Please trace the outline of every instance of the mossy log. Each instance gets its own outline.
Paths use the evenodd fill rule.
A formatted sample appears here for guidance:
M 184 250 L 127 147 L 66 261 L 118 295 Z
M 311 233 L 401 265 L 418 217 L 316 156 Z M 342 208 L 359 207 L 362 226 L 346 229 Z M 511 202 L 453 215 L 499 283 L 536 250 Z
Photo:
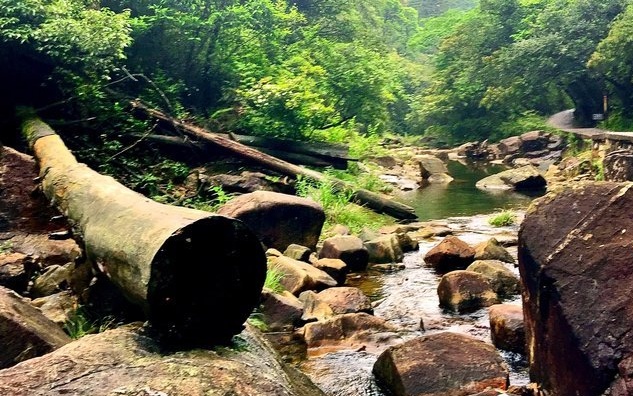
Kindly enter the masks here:
M 132 107 L 145 115 L 169 124 L 181 132 L 185 134 L 222 148 L 280 173 L 292 177 L 303 176 L 319 182 L 328 181 L 338 190 L 352 191 L 355 201 L 379 213 L 384 213 L 400 220 L 410 220 L 417 219 L 414 208 L 391 199 L 387 196 L 362 189 L 355 189 L 351 185 L 340 180 L 329 177 L 322 173 L 293 164 L 287 162 L 235 141 L 217 134 L 211 133 L 205 129 L 173 118 L 157 110 L 149 108 L 139 101 L 131 101 Z
M 112 178 L 101 175 L 78 162 L 51 128 L 35 116 L 27 115 L 22 125 L 22 132 L 27 139 L 39 164 L 43 192 L 71 222 L 85 244 L 87 258 L 109 277 L 128 299 L 143 308 L 152 327 L 168 342 L 189 345 L 202 345 L 228 341 L 235 334 L 239 333 L 246 319 L 258 302 L 265 277 L 266 259 L 260 243 L 253 233 L 237 220 L 197 210 L 160 204 L 124 187 Z

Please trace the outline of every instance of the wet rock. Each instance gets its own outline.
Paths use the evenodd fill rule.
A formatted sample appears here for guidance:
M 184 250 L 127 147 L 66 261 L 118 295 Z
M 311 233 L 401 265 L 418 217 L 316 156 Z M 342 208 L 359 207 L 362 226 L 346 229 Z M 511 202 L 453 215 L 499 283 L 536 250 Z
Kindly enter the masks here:
M 312 252 L 310 248 L 296 244 L 290 244 L 286 249 L 283 254 L 284 256 L 292 258 L 301 261 L 305 262 L 309 262 L 309 258 Z
M 629 181 L 633 180 L 633 150 L 617 150 L 606 154 L 603 161 L 604 177 L 606 181 Z
M 335 315 L 331 307 L 325 302 L 318 297 L 318 294 L 312 291 L 305 291 L 300 294 L 299 299 L 303 305 L 304 312 L 302 318 L 303 322 L 310 322 L 327 320 Z
M 440 306 L 446 309 L 461 313 L 468 313 L 484 307 L 499 303 L 498 297 L 494 290 L 490 281 L 487 277 L 478 273 L 469 271 L 458 270 L 450 272 L 442 276 L 437 288 Z
M 5 368 L 31 358 L 46 354 L 68 343 L 72 340 L 53 322 L 48 319 L 36 308 L 13 291 L 0 286 L 0 344 L 2 348 L 0 352 L 0 368 Z M 3 392 L 0 384 L 0 394 L 15 394 Z
M 473 262 L 475 252 L 470 246 L 458 238 L 453 236 L 449 236 L 433 248 L 424 256 L 424 260 L 427 265 L 431 266 L 437 271 L 441 273 L 445 273 L 453 270 L 464 269 Z
M 399 232 L 394 234 L 397 240 L 399 246 L 402 252 L 405 253 L 418 250 L 419 249 L 419 245 L 418 241 L 412 238 L 408 233 L 403 232 Z
M 263 335 L 266 339 L 273 347 L 275 351 L 279 354 L 283 362 L 294 364 L 298 364 L 307 359 L 307 346 L 302 335 L 296 331 L 290 331 L 284 332 L 278 331 L 276 332 L 272 332 L 264 333 Z
M 397 238 L 393 233 L 388 235 L 383 235 L 377 238 L 364 243 L 365 248 L 367 249 L 369 262 L 374 263 L 389 263 L 402 261 L 404 255 Z
M 449 332 L 445 332 L 419 337 L 388 349 L 380 355 L 372 369 L 380 384 L 395 396 L 462 396 L 471 395 L 489 388 L 507 389 L 508 383 L 508 373 L 503 361 L 493 346 L 468 336 Z
M 0 254 L 0 285 L 4 286 L 17 291 L 25 291 L 31 274 L 35 266 L 31 257 L 18 252 L 12 252 Z
M 46 395 L 104 396 L 108 395 L 190 395 L 217 394 L 239 396 L 325 396 L 305 376 L 278 361 L 275 354 L 257 331 L 249 327 L 239 335 L 241 347 L 232 349 L 205 350 L 199 349 L 167 354 L 161 351 L 160 346 L 143 332 L 140 325 L 129 325 L 94 335 L 89 335 L 39 359 L 33 359 L 20 365 L 0 371 L 0 394 L 17 396 Z
M 297 295 L 306 290 L 321 290 L 330 287 L 336 286 L 337 282 L 325 272 L 318 269 L 307 263 L 282 256 L 269 259 L 269 267 L 281 272 L 283 276 L 280 281 L 283 287 L 292 294 Z
M 560 396 L 576 396 L 601 395 L 611 386 L 622 362 L 633 359 L 633 268 L 631 264 L 631 247 L 633 243 L 629 208 L 633 207 L 633 184 L 604 182 L 600 183 L 575 183 L 559 191 L 551 193 L 536 201 L 527 213 L 519 234 L 519 267 L 523 284 L 525 321 L 531 379 L 542 384 L 545 390 Z
M 339 315 L 325 321 L 309 323 L 304 326 L 304 337 L 309 348 L 327 348 L 328 350 L 347 349 L 354 349 L 365 346 L 369 349 L 380 344 L 386 344 L 390 342 L 395 342 L 398 338 L 395 334 L 395 328 L 391 327 L 385 320 L 365 313 L 352 313 L 350 314 Z
M 465 270 L 479 273 L 488 278 L 494 290 L 499 296 L 504 297 L 516 295 L 520 292 L 520 282 L 513 272 L 506 267 L 501 261 L 495 260 L 476 260 Z
M 392 273 L 398 271 L 404 270 L 406 267 L 404 264 L 400 263 L 396 264 L 397 263 L 391 263 L 387 264 L 375 264 L 371 266 L 371 269 L 377 271 L 384 273 Z
M 541 175 L 537 169 L 530 165 L 518 168 L 506 170 L 497 174 L 489 176 L 477 182 L 476 187 L 481 189 L 500 190 L 536 190 L 545 188 L 547 184 L 545 178 Z
M 63 266 L 55 265 L 47 267 L 45 271 L 35 279 L 31 288 L 30 292 L 33 297 L 41 297 L 53 294 L 68 288 L 70 281 L 73 269 L 75 265 L 74 263 L 69 263 Z
M 516 261 L 512 255 L 502 246 L 496 238 L 492 238 L 487 241 L 483 242 L 479 244 L 474 247 L 475 253 L 474 260 L 497 260 L 510 263 L 515 263 Z
M 262 293 L 262 300 L 260 307 L 264 321 L 271 331 L 278 331 L 290 329 L 301 324 L 301 318 L 303 314 L 303 303 L 291 293 L 286 291 L 281 293 L 275 293 L 265 289 Z
M 497 348 L 521 354 L 525 354 L 525 328 L 523 318 L 523 311 L 521 306 L 505 304 L 492 305 L 488 308 L 492 342 Z
M 364 312 L 366 313 L 373 314 L 373 310 L 370 299 L 359 289 L 354 287 L 335 287 L 321 291 L 317 294 L 317 298 L 328 305 L 332 310 L 334 314 L 340 314 Z
M 36 307 L 50 320 L 61 326 L 68 321 L 69 317 L 75 312 L 79 305 L 78 298 L 69 291 L 63 291 L 49 296 L 33 299 L 30 304 Z
M 360 238 L 352 236 L 337 236 L 328 238 L 323 242 L 323 246 L 319 254 L 319 258 L 334 258 L 339 259 L 345 262 L 351 272 L 361 271 L 367 268 L 369 255 L 368 252 Z
M 421 177 L 431 183 L 447 183 L 453 180 L 448 173 L 446 166 L 439 158 L 431 155 L 420 155 L 415 158 L 419 165 L 420 173 Z
M 292 243 L 300 244 L 311 249 L 315 248 L 325 220 L 325 216 L 322 206 L 311 200 L 290 195 L 264 191 L 256 191 L 233 199 L 219 209 L 218 214 L 238 219 L 244 222 L 259 238 L 265 246 L 283 250 Z
M 347 264 L 343 261 L 339 259 L 334 259 L 322 258 L 324 259 L 319 259 L 313 262 L 313 266 L 325 272 L 337 281 L 337 285 L 342 285 L 345 283 L 347 274 L 349 272 Z

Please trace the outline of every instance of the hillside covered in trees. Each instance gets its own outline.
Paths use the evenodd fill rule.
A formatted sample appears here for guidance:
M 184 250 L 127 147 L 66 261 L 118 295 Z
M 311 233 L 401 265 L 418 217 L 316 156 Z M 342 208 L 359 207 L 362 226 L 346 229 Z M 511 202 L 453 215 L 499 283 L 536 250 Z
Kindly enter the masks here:
M 498 138 L 541 126 L 543 116 L 565 108 L 576 107 L 578 120 L 590 123 L 592 114 L 602 113 L 605 95 L 609 101 L 610 127 L 626 128 L 633 116 L 633 2 L 626 0 L 499 0 L 463 1 L 335 0 L 305 1 L 273 0 L 219 1 L 201 0 L 0 0 L 1 112 L 6 123 L 17 105 L 33 106 L 61 125 L 78 126 L 102 134 L 127 132 L 142 127 L 125 111 L 127 98 L 137 97 L 175 116 L 194 118 L 212 130 L 316 140 L 345 141 L 353 135 L 397 134 L 420 135 L 438 143 L 453 143 L 473 139 Z

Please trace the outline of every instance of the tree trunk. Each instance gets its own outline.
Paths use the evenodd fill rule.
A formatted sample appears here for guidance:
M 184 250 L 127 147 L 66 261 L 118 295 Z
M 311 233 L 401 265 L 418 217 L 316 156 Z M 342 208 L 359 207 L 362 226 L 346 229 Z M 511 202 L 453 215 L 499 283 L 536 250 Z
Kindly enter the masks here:
M 159 111 L 149 108 L 138 101 L 132 101 L 132 107 L 149 116 L 170 124 L 181 132 L 223 148 L 237 155 L 251 160 L 278 172 L 292 177 L 303 176 L 321 182 L 331 182 L 336 189 L 353 191 L 354 199 L 360 204 L 380 213 L 384 213 L 401 220 L 411 220 L 417 218 L 415 211 L 412 207 L 392 200 L 389 197 L 362 189 L 356 189 L 341 180 L 331 178 L 319 172 L 289 163 L 222 136 L 211 133 L 203 128 L 172 118 Z
M 258 302 L 266 273 L 266 259 L 260 243 L 252 232 L 239 221 L 202 211 L 160 204 L 126 188 L 110 177 L 101 175 L 77 161 L 50 127 L 34 116 L 25 116 L 22 129 L 39 163 L 43 192 L 72 223 L 84 242 L 87 257 L 116 284 L 127 298 L 144 309 L 152 327 L 167 342 L 186 345 L 205 345 L 227 341 L 240 331 L 244 322 Z

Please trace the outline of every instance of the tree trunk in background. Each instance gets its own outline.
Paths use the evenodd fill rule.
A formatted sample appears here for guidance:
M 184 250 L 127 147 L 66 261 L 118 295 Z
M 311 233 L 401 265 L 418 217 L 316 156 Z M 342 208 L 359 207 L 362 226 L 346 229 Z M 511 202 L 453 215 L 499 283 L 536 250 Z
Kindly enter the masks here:
M 143 308 L 152 326 L 167 342 L 186 345 L 207 345 L 218 342 L 225 342 L 241 331 L 244 322 L 258 302 L 266 272 L 266 260 L 260 242 L 240 221 L 202 211 L 160 204 L 126 188 L 110 177 L 101 175 L 77 161 L 50 127 L 34 116 L 27 114 L 21 127 L 39 163 L 44 193 L 72 223 L 84 242 L 87 257 L 116 284 L 127 298 Z

